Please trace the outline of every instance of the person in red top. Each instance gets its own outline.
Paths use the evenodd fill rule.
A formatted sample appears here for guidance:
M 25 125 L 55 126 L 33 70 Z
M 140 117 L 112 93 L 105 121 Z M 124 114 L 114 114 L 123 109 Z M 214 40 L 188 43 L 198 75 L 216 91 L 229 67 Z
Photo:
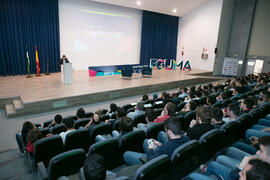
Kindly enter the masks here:
M 41 132 L 40 132 L 38 128 L 35 128 L 31 130 L 28 134 L 28 140 L 26 148 L 27 152 L 32 153 L 34 152 L 34 143 L 38 140 L 42 138 L 43 138 L 43 136 Z
M 176 107 L 174 103 L 170 102 L 166 104 L 161 114 L 161 116 L 157 117 L 157 119 L 153 122 L 158 123 L 163 122 L 167 119 L 173 116 L 175 116 Z

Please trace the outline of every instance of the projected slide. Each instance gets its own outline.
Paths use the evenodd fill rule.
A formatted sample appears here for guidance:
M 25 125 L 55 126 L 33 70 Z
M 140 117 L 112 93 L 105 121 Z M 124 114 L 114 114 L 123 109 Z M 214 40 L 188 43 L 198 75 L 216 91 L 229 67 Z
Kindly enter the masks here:
M 65 54 L 73 64 L 73 68 L 77 70 L 84 69 L 88 70 L 88 66 L 119 65 L 130 64 L 139 64 L 141 31 L 141 26 L 142 12 L 138 10 L 116 6 L 84 0 L 59 0 L 59 10 L 60 32 L 60 44 L 61 54 Z

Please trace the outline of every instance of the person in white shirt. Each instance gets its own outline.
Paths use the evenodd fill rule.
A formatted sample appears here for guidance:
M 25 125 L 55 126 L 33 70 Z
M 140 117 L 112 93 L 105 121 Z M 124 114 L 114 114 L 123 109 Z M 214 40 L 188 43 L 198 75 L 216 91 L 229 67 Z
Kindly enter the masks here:
M 75 123 L 75 121 L 74 120 L 70 118 L 71 119 L 66 119 L 64 122 L 64 124 L 67 129 L 67 131 L 63 132 L 62 132 L 59 134 L 61 137 L 64 145 L 65 143 L 66 135 L 70 132 L 75 131 L 74 127 Z
M 141 114 L 142 114 L 146 113 L 143 111 L 144 106 L 142 102 L 138 102 L 136 106 L 135 107 L 135 111 L 133 112 L 129 112 L 127 115 L 127 117 L 130 117 L 133 121 L 135 117 Z

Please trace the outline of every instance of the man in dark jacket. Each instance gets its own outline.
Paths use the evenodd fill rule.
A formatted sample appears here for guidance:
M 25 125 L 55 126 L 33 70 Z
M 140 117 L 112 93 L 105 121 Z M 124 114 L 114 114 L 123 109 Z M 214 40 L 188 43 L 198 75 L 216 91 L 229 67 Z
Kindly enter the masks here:
M 165 121 L 165 130 L 168 137 L 169 141 L 163 144 L 153 139 L 146 139 L 144 142 L 143 147 L 144 145 L 145 154 L 141 153 L 128 151 L 124 153 L 124 159 L 127 164 L 127 165 L 142 164 L 141 159 L 145 158 L 148 161 L 163 154 L 167 154 L 170 157 L 176 148 L 190 140 L 191 139 L 187 136 L 182 135 L 181 125 L 180 122 L 173 118 L 170 118 Z

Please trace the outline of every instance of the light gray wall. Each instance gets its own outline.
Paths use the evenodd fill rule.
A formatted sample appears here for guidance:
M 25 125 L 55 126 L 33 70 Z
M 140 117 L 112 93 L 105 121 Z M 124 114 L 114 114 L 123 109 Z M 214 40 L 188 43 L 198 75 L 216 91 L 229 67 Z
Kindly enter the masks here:
M 224 0 L 223 3 L 221 13 L 221 17 L 219 27 L 219 32 L 218 36 L 217 45 L 218 49 L 217 50 L 217 55 L 215 59 L 213 71 L 213 75 L 221 75 L 223 65 L 224 57 L 226 56 L 230 38 L 231 27 L 233 15 L 234 6 L 235 0 Z
M 248 53 L 249 56 L 266 56 L 270 57 L 270 0 L 257 0 L 256 8 L 254 16 L 253 25 L 251 31 Z

